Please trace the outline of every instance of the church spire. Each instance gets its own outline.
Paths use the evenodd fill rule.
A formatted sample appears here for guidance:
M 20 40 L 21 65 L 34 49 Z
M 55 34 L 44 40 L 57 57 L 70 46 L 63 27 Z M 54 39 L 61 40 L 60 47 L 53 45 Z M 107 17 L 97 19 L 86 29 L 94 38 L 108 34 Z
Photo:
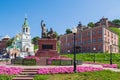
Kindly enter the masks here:
M 28 24 L 27 15 L 25 15 L 25 18 L 24 23 L 22 29 L 22 33 L 26 34 L 30 34 L 30 28 Z
M 29 27 L 27 18 L 27 14 L 25 14 L 25 20 L 23 26 L 25 27 Z

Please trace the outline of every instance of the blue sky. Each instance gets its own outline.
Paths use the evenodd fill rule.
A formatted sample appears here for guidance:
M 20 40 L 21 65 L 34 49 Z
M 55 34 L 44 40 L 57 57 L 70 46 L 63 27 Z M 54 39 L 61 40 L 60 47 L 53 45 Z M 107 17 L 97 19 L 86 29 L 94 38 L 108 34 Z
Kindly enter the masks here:
M 81 21 L 83 25 L 88 25 L 86 24 L 92 21 L 92 22 L 96 22 L 104 16 L 105 17 L 109 18 L 109 20 L 118 19 L 120 19 L 120 0 L 0 0 L 0 36 L 3 36 L 8 35 L 11 37 L 15 36 L 16 34 L 21 32 L 23 21 L 24 23 L 25 14 L 27 14 L 29 24 L 31 29 L 31 33 L 32 37 L 39 36 L 41 36 L 41 32 L 40 23 L 41 20 L 44 20 L 45 23 L 47 28 L 49 29 L 51 27 L 59 34 L 64 34 L 66 29 L 67 28 L 71 28 L 75 26 L 77 26 L 78 22 Z

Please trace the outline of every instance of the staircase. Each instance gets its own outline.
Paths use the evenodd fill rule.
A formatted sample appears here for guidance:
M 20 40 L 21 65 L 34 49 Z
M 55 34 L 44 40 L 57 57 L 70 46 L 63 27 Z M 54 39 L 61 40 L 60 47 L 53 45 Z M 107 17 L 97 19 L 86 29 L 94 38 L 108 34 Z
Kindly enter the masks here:
M 40 57 L 39 60 L 40 58 L 40 63 L 39 61 L 38 65 L 46 65 L 46 60 L 50 57 Z
M 15 75 L 17 76 L 12 79 L 13 80 L 33 80 L 34 78 L 33 77 L 37 74 L 38 68 L 25 68 L 19 75 Z

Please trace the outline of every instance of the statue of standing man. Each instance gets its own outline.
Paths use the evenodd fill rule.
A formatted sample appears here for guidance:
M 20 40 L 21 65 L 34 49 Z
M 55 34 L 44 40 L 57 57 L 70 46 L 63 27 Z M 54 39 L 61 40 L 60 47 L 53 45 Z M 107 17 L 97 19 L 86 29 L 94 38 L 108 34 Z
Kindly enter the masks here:
M 44 25 L 43 20 L 41 20 L 41 23 L 42 33 L 41 37 L 42 35 L 42 38 L 47 38 L 47 30 L 45 24 Z

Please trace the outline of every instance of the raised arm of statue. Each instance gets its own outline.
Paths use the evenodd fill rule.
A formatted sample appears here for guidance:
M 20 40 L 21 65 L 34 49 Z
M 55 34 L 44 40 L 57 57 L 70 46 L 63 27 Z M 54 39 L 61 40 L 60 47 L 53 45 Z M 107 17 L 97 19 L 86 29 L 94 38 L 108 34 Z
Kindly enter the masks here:
M 41 20 L 41 27 L 43 30 L 43 20 Z

